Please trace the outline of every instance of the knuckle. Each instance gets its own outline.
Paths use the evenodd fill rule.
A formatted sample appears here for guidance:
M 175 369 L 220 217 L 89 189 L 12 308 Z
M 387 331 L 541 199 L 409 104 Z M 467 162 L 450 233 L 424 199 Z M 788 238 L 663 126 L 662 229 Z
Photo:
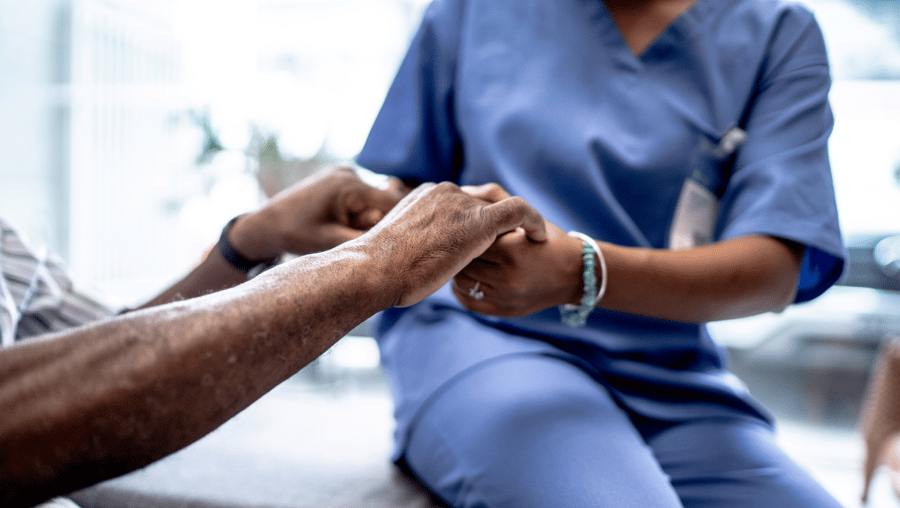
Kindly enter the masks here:
M 485 195 L 496 198 L 502 198 L 505 194 L 505 192 L 501 186 L 495 182 L 491 182 L 484 186 L 485 191 Z
M 511 210 L 518 211 L 523 209 L 528 206 L 529 206 L 526 200 L 520 196 L 512 196 L 506 199 L 509 204 Z
M 439 190 L 443 192 L 449 192 L 453 191 L 458 190 L 458 186 L 452 183 L 447 181 L 443 181 L 436 184 L 435 186 L 436 190 Z

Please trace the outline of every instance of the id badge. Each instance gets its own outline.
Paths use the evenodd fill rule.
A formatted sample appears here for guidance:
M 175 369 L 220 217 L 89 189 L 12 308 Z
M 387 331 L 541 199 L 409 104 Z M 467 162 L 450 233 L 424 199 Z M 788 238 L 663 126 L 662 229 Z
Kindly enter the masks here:
M 718 215 L 719 202 L 715 195 L 708 189 L 692 178 L 688 178 L 682 188 L 676 208 L 670 233 L 670 248 L 674 250 L 688 249 L 711 243 Z
M 673 250 L 681 250 L 711 244 L 717 223 L 719 208 L 719 197 L 730 177 L 730 160 L 736 151 L 743 143 L 747 134 L 739 127 L 732 127 L 725 132 L 715 145 L 707 139 L 701 139 L 691 176 L 685 180 L 675 210 L 669 236 L 669 248 Z

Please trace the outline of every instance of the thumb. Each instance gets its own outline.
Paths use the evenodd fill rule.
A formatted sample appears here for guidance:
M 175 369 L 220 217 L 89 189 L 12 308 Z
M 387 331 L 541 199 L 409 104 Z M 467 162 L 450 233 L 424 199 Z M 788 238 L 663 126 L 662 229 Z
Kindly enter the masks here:
M 334 247 L 357 238 L 366 232 L 365 231 L 338 224 L 332 224 L 324 228 L 323 235 L 322 235 L 329 248 Z
M 375 208 L 363 210 L 357 213 L 355 221 L 352 225 L 359 230 L 365 230 L 369 229 L 379 222 L 386 214 L 386 212 Z
M 516 196 L 503 199 L 493 204 L 488 205 L 483 208 L 483 214 L 490 224 L 495 226 L 497 236 L 513 230 L 519 227 L 523 228 L 528 238 L 536 242 L 543 242 L 547 240 L 546 226 L 543 217 L 521 197 Z
M 367 188 L 363 193 L 365 200 L 369 207 L 377 209 L 385 213 L 389 212 L 408 192 L 395 186 L 391 186 L 386 189 L 382 189 L 371 187 Z
M 512 196 L 502 187 L 496 183 L 489 183 L 477 186 L 473 186 L 469 185 L 461 187 L 462 191 L 472 196 L 492 203 L 496 203 Z
M 366 187 L 358 192 L 348 196 L 346 206 L 351 213 L 356 216 L 356 224 L 353 225 L 360 229 L 369 229 L 382 219 L 403 197 L 403 194 L 396 188 L 385 190 L 372 187 Z

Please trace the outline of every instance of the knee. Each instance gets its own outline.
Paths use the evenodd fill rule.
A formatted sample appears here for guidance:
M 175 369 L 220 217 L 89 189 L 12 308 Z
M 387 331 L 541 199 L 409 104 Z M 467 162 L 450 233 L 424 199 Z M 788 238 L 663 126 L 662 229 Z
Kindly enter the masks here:
M 463 391 L 465 395 L 458 410 L 466 431 L 481 438 L 473 441 L 499 443 L 511 439 L 519 440 L 547 434 L 548 430 L 571 421 L 583 421 L 588 418 L 597 423 L 608 410 L 608 395 L 602 385 L 578 368 L 565 362 L 549 358 L 520 360 L 517 365 L 504 365 L 498 371 L 507 371 L 500 376 L 490 375 L 476 375 L 467 381 Z
M 562 502 L 567 506 L 590 506 L 613 490 L 608 481 L 596 481 L 597 472 L 604 469 L 600 457 L 619 457 L 621 447 L 630 448 L 628 436 L 636 437 L 625 415 L 613 402 L 606 388 L 577 367 L 560 360 L 543 357 L 519 357 L 490 364 L 468 373 L 439 395 L 416 426 L 406 452 L 409 465 L 435 492 L 455 506 L 559 506 L 559 492 L 566 492 L 579 502 Z

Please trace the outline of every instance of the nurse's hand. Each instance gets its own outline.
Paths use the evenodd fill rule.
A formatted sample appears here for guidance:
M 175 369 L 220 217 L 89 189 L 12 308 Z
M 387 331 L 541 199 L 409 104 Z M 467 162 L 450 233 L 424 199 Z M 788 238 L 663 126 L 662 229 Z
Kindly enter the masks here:
M 248 259 L 264 259 L 284 253 L 301 255 L 328 250 L 340 244 L 360 236 L 377 223 L 409 192 L 398 179 L 388 179 L 384 188 L 377 188 L 369 185 L 359 178 L 355 171 L 347 167 L 337 167 L 301 180 L 272 197 L 262 209 L 240 218 L 230 232 L 231 244 Z
M 451 286 L 454 295 L 467 309 L 478 313 L 502 317 L 520 317 L 551 307 L 567 303 L 579 304 L 583 292 L 581 251 L 582 241 L 572 237 L 553 224 L 545 221 L 548 239 L 544 242 L 534 242 L 520 229 L 500 236 L 487 251 L 468 265 L 455 277 Z M 463 188 L 470 194 L 492 202 L 508 197 L 508 193 L 495 183 L 483 186 Z

